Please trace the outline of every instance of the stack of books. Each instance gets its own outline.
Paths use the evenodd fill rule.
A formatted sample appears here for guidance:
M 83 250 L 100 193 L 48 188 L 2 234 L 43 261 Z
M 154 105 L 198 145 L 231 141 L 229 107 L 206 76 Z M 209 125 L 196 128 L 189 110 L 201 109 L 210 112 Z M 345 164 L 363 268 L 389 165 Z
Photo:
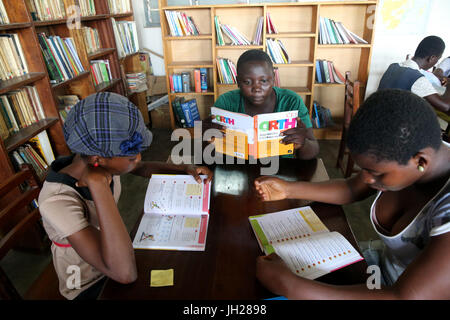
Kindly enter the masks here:
M 96 15 L 96 11 L 95 7 L 94 0 L 78 0 L 79 6 L 81 12 L 81 16 L 89 16 Z
M 59 36 L 47 36 L 43 33 L 38 33 L 38 39 L 50 77 L 53 83 L 56 83 L 68 80 L 78 75 L 84 71 L 72 38 L 65 38 L 63 39 Z
M 87 52 L 89 54 L 93 53 L 99 50 L 101 47 L 98 30 L 94 28 L 86 27 L 82 27 L 81 31 L 82 31 L 83 36 Z
M 41 181 L 43 180 L 46 175 L 48 167 L 55 159 L 54 154 L 49 141 L 48 136 L 46 131 L 43 131 L 36 136 L 30 139 L 27 143 L 20 147 L 15 150 L 10 154 L 12 162 L 18 170 L 22 170 L 21 169 L 22 164 L 26 163 L 31 165 Z
M 346 28 L 344 26 L 341 22 L 337 22 L 333 20 L 324 17 L 320 17 L 319 32 L 319 44 L 365 44 L 369 43 Z
M 327 108 L 323 106 L 322 106 L 315 101 L 313 102 L 312 123 L 314 128 L 322 128 L 335 126 L 331 115 L 331 111 Z
M 128 89 L 132 92 L 141 92 L 146 91 L 148 90 L 146 73 L 144 72 L 140 72 L 136 73 L 128 73 L 126 74 L 126 78 L 128 86 Z
M 215 16 L 215 25 L 217 37 L 217 41 L 220 47 L 227 44 L 224 40 L 223 34 L 225 34 L 227 37 L 231 42 L 232 43 L 227 43 L 233 45 L 251 45 L 251 43 L 247 38 L 246 36 L 242 34 L 242 33 L 232 26 L 223 24 L 220 24 L 219 20 L 217 16 Z
M 63 19 L 66 18 L 66 13 L 63 1 L 57 0 L 27 0 L 26 3 L 30 13 L 33 21 L 43 21 Z
M 177 125 L 181 128 L 194 127 L 194 121 L 200 121 L 200 115 L 199 113 L 196 99 L 191 99 L 186 101 L 183 97 L 177 97 L 172 103 L 172 105 Z
M 91 76 L 96 86 L 102 83 L 109 82 L 113 79 L 112 78 L 110 67 L 109 60 L 91 60 L 91 66 L 90 64 L 91 72 Z
M 270 13 L 268 12 L 267 11 L 266 18 L 266 29 L 267 33 L 272 34 L 277 34 L 278 32 L 273 23 L 270 17 Z
M 41 120 L 45 119 L 45 115 L 43 109 L 37 90 L 34 86 L 26 86 L 20 89 L 8 92 L 8 94 L 0 96 L 0 111 L 1 115 L 0 120 L 1 136 L 5 138 L 21 129 Z
M 72 109 L 74 105 L 80 101 L 79 97 L 76 95 L 63 95 L 61 96 L 57 96 L 58 106 L 59 113 L 62 121 L 64 123 L 67 117 L 68 112 Z
M 291 61 L 288 54 L 286 49 L 282 42 L 278 39 L 267 39 L 267 49 L 270 56 L 273 62 L 277 64 L 286 64 L 291 63 Z
M 219 78 L 220 83 L 223 84 L 237 84 L 237 73 L 235 65 L 231 60 L 224 58 L 217 58 L 216 61 Z
M 116 22 L 114 18 L 111 18 L 113 27 L 114 35 L 116 41 L 119 59 L 125 56 L 139 51 L 139 46 L 137 34 L 135 21 L 118 21 Z
M 131 9 L 130 0 L 108 0 L 108 2 L 111 14 L 115 14 L 126 13 L 131 12 Z
M 336 83 L 341 84 L 345 83 L 345 79 L 342 75 L 335 67 L 332 61 L 322 60 L 316 60 L 316 83 Z
M 9 24 L 10 22 L 9 18 L 3 3 L 3 0 L 0 0 L 0 24 Z
M 258 19 L 257 26 L 254 37 L 252 41 L 252 44 L 255 45 L 261 45 L 262 43 L 262 37 L 264 21 L 264 17 L 259 17 Z
M 15 34 L 0 34 L 0 80 L 6 80 L 23 75 L 28 73 L 28 68 L 27 64 L 18 35 L 14 33 Z
M 188 17 L 184 12 L 164 10 L 167 20 L 171 36 L 182 36 L 199 35 L 199 31 L 197 27 L 194 22 L 192 17 Z

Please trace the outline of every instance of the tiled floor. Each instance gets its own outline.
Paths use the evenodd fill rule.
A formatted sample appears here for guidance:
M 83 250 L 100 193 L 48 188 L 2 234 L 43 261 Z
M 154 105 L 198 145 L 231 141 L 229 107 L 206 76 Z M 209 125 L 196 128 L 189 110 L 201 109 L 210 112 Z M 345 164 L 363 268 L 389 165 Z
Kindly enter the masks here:
M 13 251 L 4 259 L 0 265 L 13 282 L 20 293 L 23 294 L 51 259 L 50 251 L 33 254 Z M 126 175 L 122 177 L 122 189 L 127 191 L 122 193 L 118 206 L 128 230 L 131 230 L 143 208 L 144 197 L 147 184 L 147 179 L 142 178 L 131 175 Z M 372 228 L 368 217 L 370 205 L 372 198 L 364 201 L 343 207 L 350 225 L 357 241 L 362 241 L 378 238 Z M 153 129 L 154 139 L 152 145 L 147 151 L 143 153 L 143 159 L 151 161 L 166 161 L 173 146 L 178 143 L 174 141 L 170 141 L 170 131 L 165 129 Z M 319 156 L 324 162 L 330 178 L 341 178 L 342 174 L 334 167 L 336 159 L 338 146 L 338 141 L 328 140 L 329 141 L 322 140 L 320 143 L 321 150 Z

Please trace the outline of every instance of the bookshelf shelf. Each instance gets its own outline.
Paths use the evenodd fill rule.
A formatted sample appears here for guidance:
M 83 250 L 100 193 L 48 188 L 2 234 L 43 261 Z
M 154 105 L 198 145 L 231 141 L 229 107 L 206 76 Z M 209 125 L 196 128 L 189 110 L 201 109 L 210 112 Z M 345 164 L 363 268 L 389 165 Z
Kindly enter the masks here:
M 341 128 L 344 108 L 344 84 L 316 83 L 316 59 L 332 61 L 341 74 L 351 71 L 353 78 L 359 80 L 363 85 L 367 82 L 373 42 L 373 29 L 368 27 L 369 21 L 374 24 L 378 0 L 362 1 L 309 1 L 295 2 L 218 5 L 168 6 L 168 0 L 159 0 L 161 29 L 164 42 L 164 54 L 167 73 L 166 84 L 170 87 L 169 76 L 175 72 L 190 72 L 194 68 L 207 67 L 212 72 L 208 81 L 214 100 L 209 97 L 199 104 L 200 115 L 209 115 L 209 109 L 221 94 L 239 87 L 235 84 L 221 84 L 216 59 L 228 59 L 236 65 L 238 59 L 243 52 L 250 49 L 268 50 L 269 39 L 281 41 L 289 55 L 291 63 L 282 64 L 274 63 L 280 80 L 280 87 L 289 89 L 299 94 L 303 99 L 311 116 L 314 100 L 330 109 L 336 125 L 332 127 L 314 130 L 318 138 L 331 139 L 340 139 Z M 215 25 L 216 15 L 220 23 L 237 28 L 248 39 L 254 39 L 258 18 L 269 15 L 278 33 L 268 33 L 266 18 L 260 45 L 219 45 Z M 196 23 L 196 17 L 202 17 L 203 28 L 212 36 L 202 42 L 195 37 L 169 37 L 170 32 L 165 13 L 166 10 L 185 12 L 187 16 L 192 14 Z M 368 44 L 351 44 L 323 45 L 319 44 L 319 36 L 320 16 L 343 22 L 347 28 L 368 42 Z M 175 119 L 172 107 L 172 99 L 169 99 L 169 107 L 172 129 L 176 128 Z M 190 93 L 172 93 L 171 96 L 186 96 Z
M 110 54 L 116 51 L 116 49 L 114 48 L 103 48 L 105 49 L 101 49 L 93 53 L 89 54 L 88 55 L 88 59 L 91 60 L 96 59 L 103 56 Z
M 210 40 L 212 39 L 212 35 L 210 34 L 202 34 L 202 35 L 184 36 L 166 36 L 165 35 L 164 40 L 172 41 L 181 40 Z
M 95 91 L 97 92 L 101 92 L 106 91 L 114 86 L 122 80 L 120 79 L 113 79 L 113 80 L 109 82 L 105 82 L 98 84 L 100 85 L 95 86 Z
M 10 91 L 15 90 L 19 88 L 35 82 L 44 78 L 47 75 L 43 72 L 33 72 L 35 73 L 30 73 L 25 75 L 13 78 L 9 80 L 4 81 L 0 81 L 0 94 L 4 94 Z
M 66 24 L 67 22 L 67 20 L 65 19 L 56 19 L 58 20 L 53 20 L 37 21 L 33 21 L 32 24 L 36 27 L 41 27 L 55 25 L 62 24 Z
M 52 86 L 53 89 L 56 89 L 61 87 L 70 85 L 71 83 L 79 80 L 82 78 L 90 75 L 90 71 L 85 71 L 72 78 L 62 82 L 54 84 Z
M 1 24 L 0 26 L 0 30 L 11 30 L 18 29 L 27 28 L 31 26 L 31 23 L 27 23 L 29 22 L 25 23 L 19 23 L 5 24 Z
M 35 136 L 41 132 L 49 128 L 60 120 L 57 118 L 49 118 L 40 121 L 29 126 L 25 128 L 21 129 L 21 131 L 7 138 L 4 142 L 7 152 L 10 152 L 25 143 L 31 138 Z
M 181 92 L 175 93 L 173 92 L 169 94 L 172 96 L 180 96 L 180 97 L 189 95 L 202 96 L 213 96 L 214 94 L 214 92 L 213 91 L 210 91 L 206 92 Z

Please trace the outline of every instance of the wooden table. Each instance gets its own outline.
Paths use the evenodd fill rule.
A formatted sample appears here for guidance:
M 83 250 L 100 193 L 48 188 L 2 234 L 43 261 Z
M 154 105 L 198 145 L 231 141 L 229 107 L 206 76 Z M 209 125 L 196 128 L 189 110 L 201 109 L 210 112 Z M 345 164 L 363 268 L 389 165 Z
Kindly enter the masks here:
M 263 202 L 257 199 L 253 185 L 254 179 L 260 175 L 260 165 L 218 165 L 214 167 L 214 178 L 212 186 L 210 218 L 205 252 L 149 250 L 135 250 L 136 261 L 138 270 L 138 279 L 134 284 L 122 285 L 109 278 L 99 299 L 184 299 L 188 300 L 205 299 L 262 299 L 275 296 L 259 283 L 255 276 L 256 258 L 262 254 L 248 220 L 248 216 L 294 208 L 306 205 L 306 201 L 294 200 L 286 200 L 271 202 Z M 290 180 L 314 181 L 328 179 L 321 160 L 302 161 L 294 159 L 281 159 L 278 176 Z M 309 204 L 330 231 L 338 231 L 343 235 L 357 248 L 356 243 L 341 206 L 318 203 Z M 347 284 L 364 283 L 367 277 L 366 262 L 362 261 L 316 279 L 330 284 Z M 150 287 L 150 270 L 155 269 L 169 269 L 174 268 L 174 286 L 166 287 Z M 133 239 L 139 222 L 132 234 Z

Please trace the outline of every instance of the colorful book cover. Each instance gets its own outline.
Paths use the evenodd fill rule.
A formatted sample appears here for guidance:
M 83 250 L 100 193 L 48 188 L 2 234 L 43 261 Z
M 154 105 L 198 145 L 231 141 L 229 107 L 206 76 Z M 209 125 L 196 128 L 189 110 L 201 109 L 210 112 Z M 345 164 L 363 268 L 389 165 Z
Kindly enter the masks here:
M 250 155 L 253 159 L 290 154 L 294 154 L 294 148 L 293 144 L 285 145 L 279 142 L 284 137 L 280 135 L 283 131 L 297 127 L 297 122 L 298 110 L 291 111 L 263 114 L 252 117 L 244 114 L 227 111 L 216 107 L 211 107 L 211 113 L 214 117 L 212 122 L 226 127 L 226 134 L 225 138 L 216 138 L 214 142 L 216 150 L 221 153 L 243 159 L 248 159 Z

